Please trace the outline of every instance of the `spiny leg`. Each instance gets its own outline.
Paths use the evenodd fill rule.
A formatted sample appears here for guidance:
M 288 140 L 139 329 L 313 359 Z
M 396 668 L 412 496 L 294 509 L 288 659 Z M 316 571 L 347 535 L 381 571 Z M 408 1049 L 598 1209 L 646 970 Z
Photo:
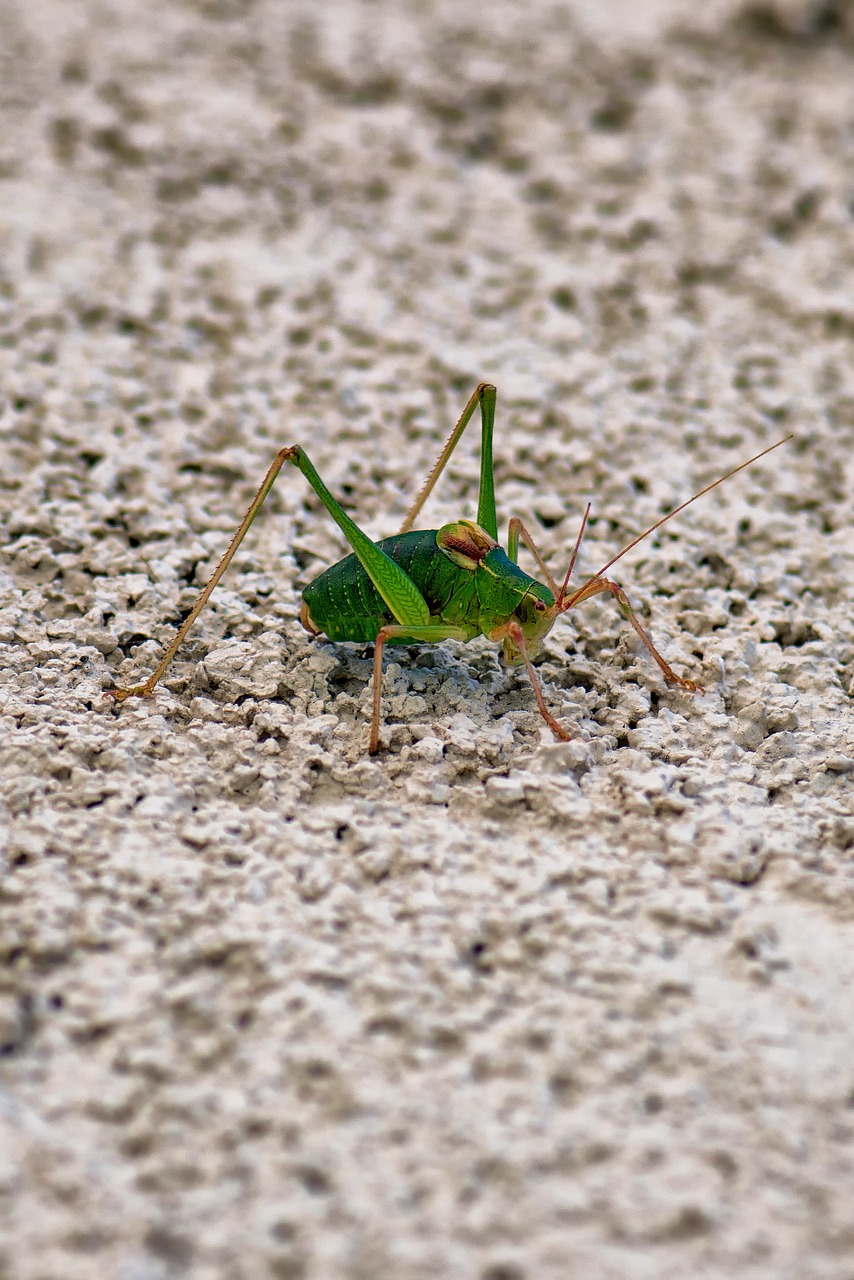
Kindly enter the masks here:
M 670 666 L 656 648 L 649 634 L 639 621 L 625 592 L 615 581 L 604 578 L 597 578 L 585 585 L 572 598 L 572 607 L 603 592 L 608 592 L 613 596 L 622 615 L 629 622 L 660 669 L 666 681 L 692 693 L 705 693 L 703 687 L 695 681 L 679 676 Z
M 290 461 L 305 477 L 343 533 L 356 556 L 397 622 L 418 627 L 428 623 L 430 615 L 427 605 L 414 583 L 399 565 L 378 546 L 372 542 L 347 514 L 326 487 L 303 449 L 297 445 L 282 449 L 271 464 L 258 491 L 222 559 L 154 671 L 145 684 L 108 691 L 105 695 L 121 703 L 131 696 L 150 696 L 225 572 L 260 510 L 285 462 Z
M 202 591 L 149 679 L 143 684 L 129 688 L 117 688 L 106 692 L 104 696 L 122 702 L 133 696 L 150 696 L 227 569 L 274 483 L 283 465 L 294 454 L 294 446 L 281 450 L 268 470 L 258 491 L 232 540 L 212 576 Z
M 482 423 L 480 478 L 477 524 L 497 541 L 497 521 L 494 491 L 492 445 L 496 398 L 496 388 L 490 384 L 480 383 L 471 396 L 420 492 L 409 511 L 399 531 L 404 534 L 412 529 L 414 522 L 441 475 L 478 405 L 480 406 Z
M 437 643 L 449 638 L 463 640 L 470 638 L 471 632 L 451 625 L 443 624 L 432 624 L 421 626 L 404 626 L 397 624 L 388 624 L 383 626 L 376 637 L 373 664 L 372 715 L 369 749 L 371 755 L 378 753 L 381 703 L 382 665 L 383 652 L 385 644 L 389 639 L 405 637 L 414 641 Z

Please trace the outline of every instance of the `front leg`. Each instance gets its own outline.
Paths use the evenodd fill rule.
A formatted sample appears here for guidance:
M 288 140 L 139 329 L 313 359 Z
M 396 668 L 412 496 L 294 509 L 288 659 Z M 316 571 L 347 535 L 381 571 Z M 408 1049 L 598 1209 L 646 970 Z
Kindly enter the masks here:
M 546 705 L 541 686 L 530 658 L 523 629 L 514 616 L 490 632 L 488 638 L 496 642 L 505 642 L 505 660 L 516 662 L 520 657 L 526 669 L 540 714 L 557 739 L 561 741 L 571 741 L 571 735 L 559 724 Z M 508 656 L 508 643 L 512 652 Z
M 666 681 L 688 692 L 701 694 L 705 692 L 704 688 L 697 682 L 680 676 L 675 672 L 656 648 L 650 636 L 639 621 L 625 592 L 615 581 L 605 578 L 597 578 L 587 584 L 572 598 L 572 607 L 603 592 L 609 592 L 614 598 L 621 613 L 633 628 L 660 669 Z

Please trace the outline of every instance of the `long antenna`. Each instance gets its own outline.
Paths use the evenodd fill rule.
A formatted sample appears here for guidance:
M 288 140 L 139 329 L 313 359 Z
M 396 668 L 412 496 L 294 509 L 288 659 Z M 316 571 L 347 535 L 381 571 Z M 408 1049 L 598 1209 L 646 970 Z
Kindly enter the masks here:
M 558 608 L 561 608 L 568 584 L 574 568 L 591 510 L 592 503 L 588 502 L 585 509 L 580 527 L 573 550 L 568 568 L 565 575 L 557 600 Z
M 683 511 L 694 502 L 739 472 L 750 466 L 793 438 L 792 433 L 729 471 L 699 491 L 690 498 L 665 514 L 634 539 L 612 558 L 595 574 L 590 577 L 561 607 L 561 612 L 565 612 L 572 607 L 578 597 L 594 582 L 601 577 L 619 560 L 651 534 L 676 515 Z

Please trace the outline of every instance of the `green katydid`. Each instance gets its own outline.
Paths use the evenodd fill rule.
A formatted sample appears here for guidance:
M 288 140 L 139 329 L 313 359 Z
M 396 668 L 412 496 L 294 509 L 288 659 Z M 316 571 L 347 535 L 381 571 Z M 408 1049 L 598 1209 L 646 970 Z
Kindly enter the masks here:
M 631 549 L 702 495 L 784 443 L 783 439 L 726 473 L 653 523 L 575 590 L 568 587 L 590 510 L 588 503 L 564 580 L 559 588 L 521 519 L 510 519 L 506 553 L 499 545 L 494 487 L 492 449 L 497 388 L 482 382 L 472 395 L 398 533 L 375 544 L 357 526 L 325 486 L 301 445 L 288 446 L 278 453 L 220 563 L 148 680 L 140 686 L 113 689 L 105 695 L 118 701 L 151 694 L 219 582 L 256 517 L 285 462 L 290 462 L 303 474 L 352 547 L 352 553 L 322 573 L 304 589 L 299 620 L 313 637 L 324 633 L 332 641 L 374 643 L 372 719 L 368 752 L 375 755 L 380 745 L 382 658 L 385 643 L 437 643 L 449 638 L 466 641 L 482 634 L 503 645 L 503 657 L 510 665 L 525 665 L 540 714 L 558 739 L 567 740 L 571 737 L 548 710 L 532 661 L 558 617 L 593 596 L 609 592 L 669 683 L 690 693 L 703 692 L 701 685 L 674 672 L 638 619 L 622 587 L 603 575 Z M 481 418 L 480 484 L 476 522 L 461 519 L 436 530 L 413 531 L 412 526 L 478 407 Z M 525 574 L 517 565 L 519 541 L 529 549 L 548 586 Z

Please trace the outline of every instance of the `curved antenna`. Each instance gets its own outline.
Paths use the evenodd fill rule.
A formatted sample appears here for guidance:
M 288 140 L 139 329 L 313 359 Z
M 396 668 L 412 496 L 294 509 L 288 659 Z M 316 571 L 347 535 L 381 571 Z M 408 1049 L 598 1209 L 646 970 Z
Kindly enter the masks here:
M 750 466 L 793 438 L 793 434 L 790 434 L 729 471 L 696 493 L 690 498 L 665 514 L 634 539 L 612 558 L 596 573 L 592 576 L 565 601 L 561 605 L 561 613 L 569 610 L 590 585 L 599 579 L 616 563 L 631 550 L 673 517 L 683 511 L 694 502 L 739 472 Z

